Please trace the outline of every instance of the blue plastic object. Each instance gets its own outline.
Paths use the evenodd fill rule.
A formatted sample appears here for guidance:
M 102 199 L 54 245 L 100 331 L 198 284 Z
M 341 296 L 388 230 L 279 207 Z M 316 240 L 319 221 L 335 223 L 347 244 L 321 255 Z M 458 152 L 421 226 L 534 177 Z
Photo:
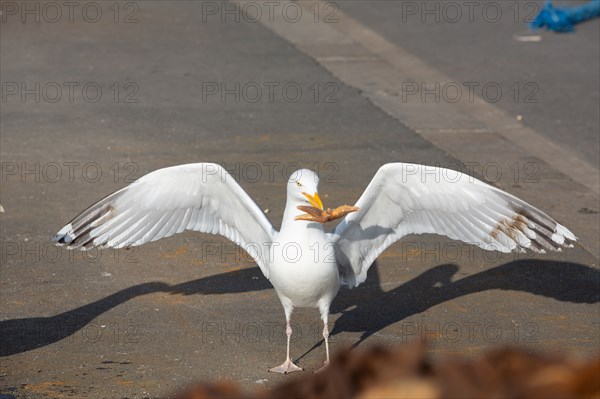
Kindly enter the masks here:
M 579 6 L 559 8 L 554 7 L 550 1 L 546 2 L 544 7 L 536 17 L 530 24 L 530 29 L 536 29 L 546 27 L 547 30 L 558 32 L 570 32 L 574 31 L 574 25 L 581 22 L 600 16 L 600 0 L 592 0 L 587 3 Z

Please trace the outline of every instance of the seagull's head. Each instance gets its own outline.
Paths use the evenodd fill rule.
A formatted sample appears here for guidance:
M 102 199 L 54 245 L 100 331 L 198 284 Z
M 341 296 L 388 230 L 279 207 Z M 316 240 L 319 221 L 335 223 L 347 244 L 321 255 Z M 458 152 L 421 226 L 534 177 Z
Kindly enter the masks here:
M 300 169 L 292 174 L 289 179 L 287 189 L 288 200 L 291 200 L 302 205 L 309 205 L 323 210 L 323 205 L 318 193 L 318 187 L 319 179 L 316 173 L 308 169 Z

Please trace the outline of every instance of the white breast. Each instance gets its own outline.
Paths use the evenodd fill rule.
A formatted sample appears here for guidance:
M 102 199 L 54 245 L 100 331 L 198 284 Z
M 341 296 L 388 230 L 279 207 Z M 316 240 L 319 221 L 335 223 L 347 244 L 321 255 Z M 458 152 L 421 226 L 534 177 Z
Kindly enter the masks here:
M 339 274 L 336 261 L 334 244 L 329 240 L 321 228 L 309 228 L 316 223 L 297 222 L 300 228 L 289 231 L 281 230 L 271 251 L 270 280 L 283 302 L 291 301 L 293 307 L 318 307 L 320 301 L 326 300 L 330 302 L 336 296 L 339 286 Z

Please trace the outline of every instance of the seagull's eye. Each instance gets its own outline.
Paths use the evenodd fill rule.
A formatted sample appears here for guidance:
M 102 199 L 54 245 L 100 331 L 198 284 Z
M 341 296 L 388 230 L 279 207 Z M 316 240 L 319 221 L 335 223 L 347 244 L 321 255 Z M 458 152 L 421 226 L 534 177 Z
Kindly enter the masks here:
M 296 185 L 299 187 L 303 186 L 302 185 L 299 181 L 296 181 Z

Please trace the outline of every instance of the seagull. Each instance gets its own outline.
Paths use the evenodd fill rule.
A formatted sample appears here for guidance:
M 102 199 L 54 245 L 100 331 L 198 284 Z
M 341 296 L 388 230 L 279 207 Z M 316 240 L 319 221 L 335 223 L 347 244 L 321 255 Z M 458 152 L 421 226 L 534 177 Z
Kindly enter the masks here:
M 529 250 L 535 252 L 560 251 L 562 247 L 572 247 L 577 238 L 573 233 L 542 211 L 512 195 L 466 174 L 449 169 L 409 163 L 390 163 L 381 167 L 355 205 L 324 209 L 318 190 L 319 177 L 312 170 L 302 169 L 293 173 L 287 183 L 287 199 L 280 231 L 275 230 L 261 209 L 221 165 L 210 163 L 195 163 L 164 168 L 149 173 L 84 210 L 54 236 L 53 241 L 68 248 L 85 250 L 95 247 L 127 248 L 144 244 L 188 230 L 221 235 L 245 249 L 274 287 L 283 307 L 286 320 L 287 350 L 286 361 L 268 371 L 286 374 L 302 370 L 290 358 L 291 316 L 294 309 L 303 307 L 318 308 L 322 319 L 326 356 L 323 368 L 329 363 L 328 320 L 330 305 L 341 286 L 355 287 L 365 281 L 370 266 L 385 249 L 407 235 L 430 233 L 442 235 L 489 250 L 508 252 Z M 343 219 L 329 234 L 322 225 L 338 219 Z

